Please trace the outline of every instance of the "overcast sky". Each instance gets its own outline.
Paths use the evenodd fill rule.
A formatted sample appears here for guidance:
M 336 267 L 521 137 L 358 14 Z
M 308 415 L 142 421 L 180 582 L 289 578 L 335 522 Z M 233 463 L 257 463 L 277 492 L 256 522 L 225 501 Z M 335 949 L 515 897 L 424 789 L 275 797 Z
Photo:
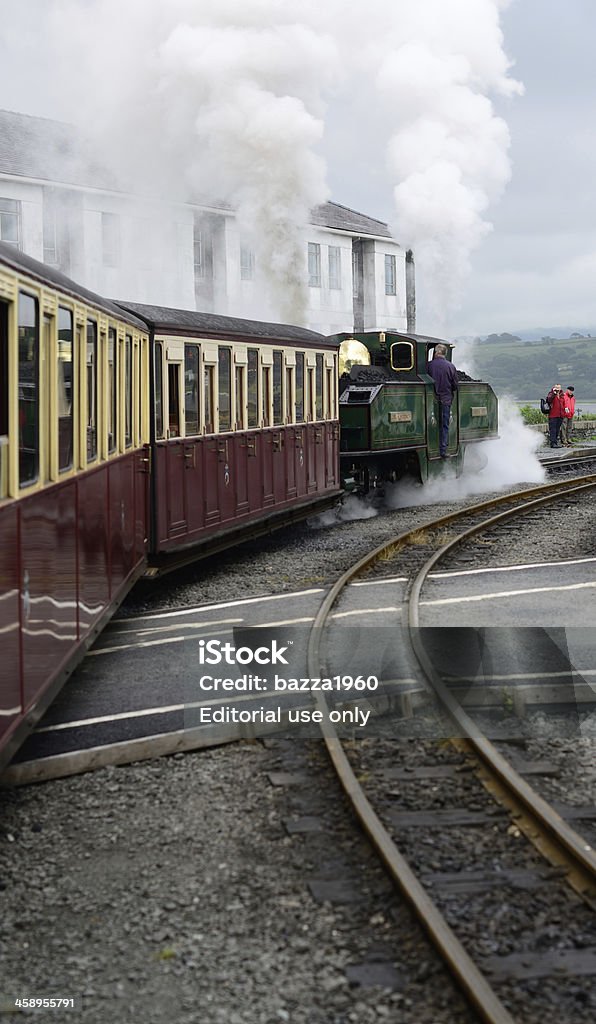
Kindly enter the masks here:
M 589 328 L 596 326 L 596 171 L 595 95 L 593 62 L 596 33 L 596 4 L 591 0 L 568 0 L 556 3 L 539 0 L 514 0 L 501 14 L 505 53 L 515 63 L 510 74 L 525 86 L 525 95 L 490 98 L 511 132 L 512 177 L 502 196 L 483 213 L 494 229 L 471 254 L 472 269 L 459 307 L 448 326 L 453 335 L 564 325 Z M 387 132 L 379 111 L 372 110 L 369 96 L 358 107 L 357 90 L 352 89 L 349 98 L 330 102 L 325 119 L 325 137 L 319 148 L 326 160 L 328 180 L 333 200 L 390 222 L 400 242 L 411 243 L 400 235 L 386 163 Z M 64 117 L 67 109 L 56 72 L 44 49 L 44 19 L 49 0 L 3 0 L 3 23 L 0 29 L 0 107 L 48 117 Z M 424 329 L 424 284 L 418 280 L 421 297 L 419 328 Z M 82 51 L 81 74 L 85 74 L 86 54 Z
M 489 208 L 487 216 L 494 229 L 472 256 L 472 273 L 453 323 L 453 333 L 472 334 L 561 325 L 596 326 L 596 92 L 594 72 L 596 29 L 596 4 L 591 0 L 568 0 L 564 3 L 541 0 L 515 0 L 502 14 L 505 52 L 514 63 L 512 74 L 525 85 L 525 95 L 495 102 L 496 109 L 508 124 L 511 136 L 512 177 L 501 199 Z M 383 175 L 383 154 L 374 148 L 374 139 L 366 136 L 366 160 L 358 163 L 358 179 L 354 173 L 354 161 L 330 158 L 330 178 L 335 198 L 387 220 L 392 218 L 392 192 Z M 354 141 L 355 131 L 341 122 L 341 137 Z M 341 138 L 333 139 L 340 155 Z M 367 162 L 373 174 L 366 172 Z

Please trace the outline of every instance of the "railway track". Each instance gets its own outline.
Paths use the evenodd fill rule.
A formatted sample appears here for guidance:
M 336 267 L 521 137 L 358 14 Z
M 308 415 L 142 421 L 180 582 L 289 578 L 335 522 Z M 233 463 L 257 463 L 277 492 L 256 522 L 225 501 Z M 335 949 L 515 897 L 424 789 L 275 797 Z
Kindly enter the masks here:
M 514 836 L 524 833 L 556 873 L 560 873 L 593 912 L 596 905 L 596 855 L 591 845 L 544 799 L 482 733 L 476 722 L 463 710 L 435 668 L 426 649 L 420 623 L 420 599 L 425 582 L 441 560 L 475 536 L 516 517 L 532 513 L 561 498 L 561 485 L 550 484 L 482 503 L 462 513 L 451 514 L 428 524 L 435 541 L 446 526 L 465 524 L 458 536 L 437 545 L 437 550 L 413 573 L 413 566 L 421 561 L 419 530 L 395 537 L 362 559 L 340 578 L 322 602 L 311 632 L 308 655 L 309 674 L 313 677 L 326 675 L 330 670 L 325 662 L 324 637 L 332 611 L 346 587 L 358 575 L 383 561 L 383 574 L 392 569 L 399 554 L 401 567 L 406 563 L 412 581 L 407 596 L 406 633 L 424 679 L 445 716 L 458 751 L 473 759 L 484 786 L 510 817 Z M 409 901 L 460 986 L 481 1017 L 490 1024 L 512 1024 L 511 998 L 505 1003 L 474 958 L 465 947 L 398 848 L 382 809 L 378 814 L 356 776 L 351 760 L 330 721 L 325 696 L 317 694 L 325 743 L 339 779 L 357 817 L 393 879 Z M 553 958 L 550 968 L 566 977 L 575 972 L 596 975 L 596 949 L 591 949 L 585 963 L 578 967 L 572 953 Z M 563 483 L 566 498 L 596 487 L 595 475 Z M 517 965 L 519 977 L 532 977 L 530 956 L 523 956 L 523 946 L 511 969 Z M 442 772 L 426 765 L 426 777 L 441 778 Z M 455 813 L 455 824 L 463 824 L 461 814 Z M 418 778 L 415 768 L 410 777 L 414 783 Z M 502 878 L 491 880 L 494 885 L 502 884 Z M 414 548 L 414 555 L 403 555 Z
M 483 782 L 509 816 L 513 836 L 526 832 L 550 860 L 543 872 L 534 865 L 519 870 L 511 884 L 561 888 L 559 875 L 565 874 L 582 900 L 582 921 L 591 920 L 596 881 L 593 852 L 569 824 L 530 789 L 526 773 L 518 771 L 517 795 L 512 795 L 509 783 L 515 771 L 499 751 L 492 759 L 485 756 L 491 745 L 481 735 L 477 725 L 465 715 L 441 679 L 435 680 L 433 664 L 425 666 L 425 646 L 415 649 L 420 636 L 420 600 L 428 575 L 464 541 L 517 515 L 532 514 L 560 496 L 561 484 L 550 484 L 519 495 L 507 495 L 432 521 L 425 528 L 425 543 L 421 544 L 421 529 L 393 538 L 357 563 L 325 596 L 317 615 L 303 615 L 304 622 L 313 620 L 308 653 L 308 675 L 315 677 L 324 675 L 322 642 L 341 593 L 357 574 L 368 571 L 368 583 L 393 573 L 397 556 L 410 581 L 406 618 L 416 654 L 426 677 L 426 687 L 436 697 L 445 688 L 445 717 L 451 724 L 443 727 L 443 735 L 456 735 L 454 751 L 447 765 L 441 754 L 442 744 L 423 742 L 424 762 L 411 772 L 410 747 L 406 753 L 406 762 L 391 779 L 392 785 L 417 790 L 424 778 L 436 781 L 471 777 L 471 757 L 482 767 L 476 769 Z M 375 802 L 374 784 L 366 795 L 355 776 L 368 772 L 371 766 L 370 748 L 364 747 L 364 760 L 353 743 L 346 751 L 324 717 L 325 739 L 345 791 L 394 879 L 410 901 L 469 1001 L 483 1020 L 503 1024 L 535 1018 L 519 1016 L 514 987 L 513 997 L 507 990 L 507 980 L 492 984 L 490 979 L 501 970 L 497 957 L 479 964 L 448 921 L 443 908 L 434 906 L 434 892 L 447 886 L 447 905 L 453 900 L 453 881 L 437 862 L 421 881 L 396 846 L 392 823 L 384 820 L 386 810 L 397 811 L 382 798 L 375 813 L 369 797 Z M 105 745 L 100 751 L 82 752 L 62 774 L 190 749 L 223 741 L 181 729 L 129 744 Z M 536 959 L 527 954 L 516 959 L 520 980 L 537 977 Z M 573 976 L 573 958 L 555 957 L 549 963 L 555 976 Z M 24 765 L 14 782 L 52 777 L 40 768 Z M 594 973 L 594 951 L 584 943 L 579 960 L 587 977 Z M 497 882 L 487 870 L 467 879 L 468 886 L 491 886 Z M 504 812 L 482 810 L 489 833 Z M 575 481 L 578 495 L 596 485 L 595 476 Z M 444 531 L 462 525 L 458 538 L 444 541 Z M 563 483 L 565 498 L 571 493 L 568 479 Z M 403 834 L 405 810 L 396 827 Z M 432 763 L 431 748 L 440 750 L 437 760 Z M 321 694 L 317 694 L 318 708 L 326 709 Z M 438 549 L 428 559 L 428 548 L 436 545 Z M 455 829 L 464 828 L 461 814 Z M 378 744 L 392 743 L 390 734 Z M 419 839 L 416 826 L 411 845 Z M 477 820 L 472 826 L 477 830 L 483 826 Z M 506 989 L 504 999 L 498 985 Z M 234 739 L 233 730 L 225 739 Z
M 172 677 L 167 694 L 153 693 L 146 699 L 135 693 L 132 707 L 119 708 L 120 714 L 103 713 L 94 706 L 90 715 L 75 711 L 74 722 L 68 722 L 68 710 L 54 706 L 51 723 L 46 722 L 23 754 L 3 775 L 3 784 L 21 784 L 74 774 L 112 764 L 119 764 L 204 747 L 245 737 L 248 731 L 228 724 L 217 729 L 189 728 L 186 712 L 189 702 L 188 692 L 181 692 L 177 701 Z M 88 657 L 89 672 L 93 693 L 97 688 L 97 669 L 105 663 L 110 677 L 119 674 L 120 651 L 130 650 L 131 657 L 142 659 L 136 675 L 146 672 L 163 650 L 164 672 L 169 670 L 168 652 L 176 650 L 178 659 L 185 649 L 188 653 L 189 672 L 196 672 L 196 661 L 192 654 L 199 639 L 219 632 L 231 634 L 236 625 L 251 622 L 245 618 L 256 599 L 214 606 L 210 619 L 203 608 L 163 612 L 152 617 L 117 624 Z M 333 605 L 338 593 L 361 572 L 368 570 L 368 580 L 383 580 L 394 571 L 397 563 L 404 582 L 418 572 L 429 546 L 441 545 L 447 531 L 453 532 L 457 524 L 463 524 L 467 530 L 478 529 L 498 510 L 511 516 L 526 501 L 525 512 L 542 505 L 527 506 L 527 501 L 546 501 L 564 486 L 567 498 L 571 492 L 571 482 L 566 480 L 499 497 L 438 518 L 405 534 L 392 538 L 360 560 L 329 592 L 322 607 Z M 283 595 L 264 605 L 256 625 L 267 623 L 271 626 L 284 619 L 301 623 L 300 643 L 304 642 L 304 632 L 314 618 L 322 590 L 315 588 L 289 601 L 294 613 L 292 617 L 274 612 Z M 422 687 L 414 683 L 399 687 L 397 700 L 403 705 L 410 703 Z M 121 739 L 109 742 L 109 725 L 112 720 L 122 722 Z M 67 737 L 70 743 L 57 754 L 47 740 Z M 593 486 L 596 476 L 576 481 L 577 488 Z M 377 611 L 383 611 L 386 601 L 381 592 Z M 117 688 L 125 698 L 129 688 Z M 204 704 L 212 703 L 207 693 L 202 700 Z M 108 689 L 114 690 L 113 680 Z

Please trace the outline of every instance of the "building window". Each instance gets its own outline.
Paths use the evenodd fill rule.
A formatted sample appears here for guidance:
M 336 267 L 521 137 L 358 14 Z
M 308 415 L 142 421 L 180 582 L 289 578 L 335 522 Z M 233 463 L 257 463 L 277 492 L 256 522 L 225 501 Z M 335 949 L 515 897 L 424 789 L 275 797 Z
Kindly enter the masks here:
M 395 255 L 385 254 L 385 294 L 390 295 L 396 295 L 396 259 Z
M 314 287 L 321 287 L 321 244 L 308 242 L 308 264 L 309 286 Z
M 54 197 L 48 190 L 44 190 L 43 199 L 43 260 L 45 264 L 59 265 L 56 206 Z
M 21 240 L 21 205 L 20 201 L 6 198 L 0 198 L 0 240 L 20 248 Z
M 328 246 L 329 272 L 329 288 L 338 290 L 341 289 L 341 249 L 337 246 Z
M 360 280 L 360 255 L 358 251 L 352 251 L 352 292 L 353 298 L 359 298 L 361 293 Z
M 253 280 L 254 276 L 255 260 L 254 250 L 242 244 L 240 252 L 240 270 L 241 280 Z
M 193 237 L 193 257 L 195 278 L 205 278 L 205 262 L 204 239 L 204 234 L 200 227 L 195 222 Z
M 120 258 L 120 224 L 118 215 L 111 213 L 101 213 L 101 220 L 102 244 L 102 261 L 104 266 L 109 267 L 115 267 L 119 266 Z

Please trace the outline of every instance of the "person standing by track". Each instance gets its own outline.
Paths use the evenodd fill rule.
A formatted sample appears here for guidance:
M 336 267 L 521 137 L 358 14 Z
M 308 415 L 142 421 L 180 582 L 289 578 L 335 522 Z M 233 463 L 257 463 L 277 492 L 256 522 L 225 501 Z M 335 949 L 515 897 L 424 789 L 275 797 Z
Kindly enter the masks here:
M 564 417 L 565 401 L 560 384 L 555 384 L 546 397 L 550 406 L 549 415 L 549 433 L 550 447 L 553 448 L 561 447 L 560 440 L 561 429 Z
M 568 386 L 564 394 L 564 414 L 561 432 L 561 437 L 563 445 L 569 447 L 571 446 L 571 437 L 573 429 L 573 421 L 575 409 L 574 386 Z
M 447 347 L 440 343 L 435 346 L 433 358 L 427 364 L 427 373 L 433 378 L 435 391 L 439 401 L 440 410 L 439 429 L 439 450 L 441 458 L 447 458 L 447 451 L 450 415 L 453 397 L 458 387 L 458 376 L 454 364 L 446 359 Z

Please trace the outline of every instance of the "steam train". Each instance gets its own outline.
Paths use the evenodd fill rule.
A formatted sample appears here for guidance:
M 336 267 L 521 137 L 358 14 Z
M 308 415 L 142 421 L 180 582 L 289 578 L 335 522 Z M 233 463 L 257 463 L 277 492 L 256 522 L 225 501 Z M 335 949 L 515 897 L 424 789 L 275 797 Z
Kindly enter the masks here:
M 342 491 L 341 465 L 350 484 L 364 490 L 378 480 L 395 478 L 413 469 L 423 481 L 438 467 L 437 407 L 431 379 L 424 370 L 435 340 L 376 332 L 362 335 L 325 337 L 306 329 L 132 303 L 115 303 L 98 296 L 4 243 L 0 247 L 0 766 L 7 762 L 138 578 L 305 517 L 337 501 Z M 468 442 L 496 435 L 496 401 L 489 385 L 466 380 L 454 405 L 449 451 L 457 465 Z

